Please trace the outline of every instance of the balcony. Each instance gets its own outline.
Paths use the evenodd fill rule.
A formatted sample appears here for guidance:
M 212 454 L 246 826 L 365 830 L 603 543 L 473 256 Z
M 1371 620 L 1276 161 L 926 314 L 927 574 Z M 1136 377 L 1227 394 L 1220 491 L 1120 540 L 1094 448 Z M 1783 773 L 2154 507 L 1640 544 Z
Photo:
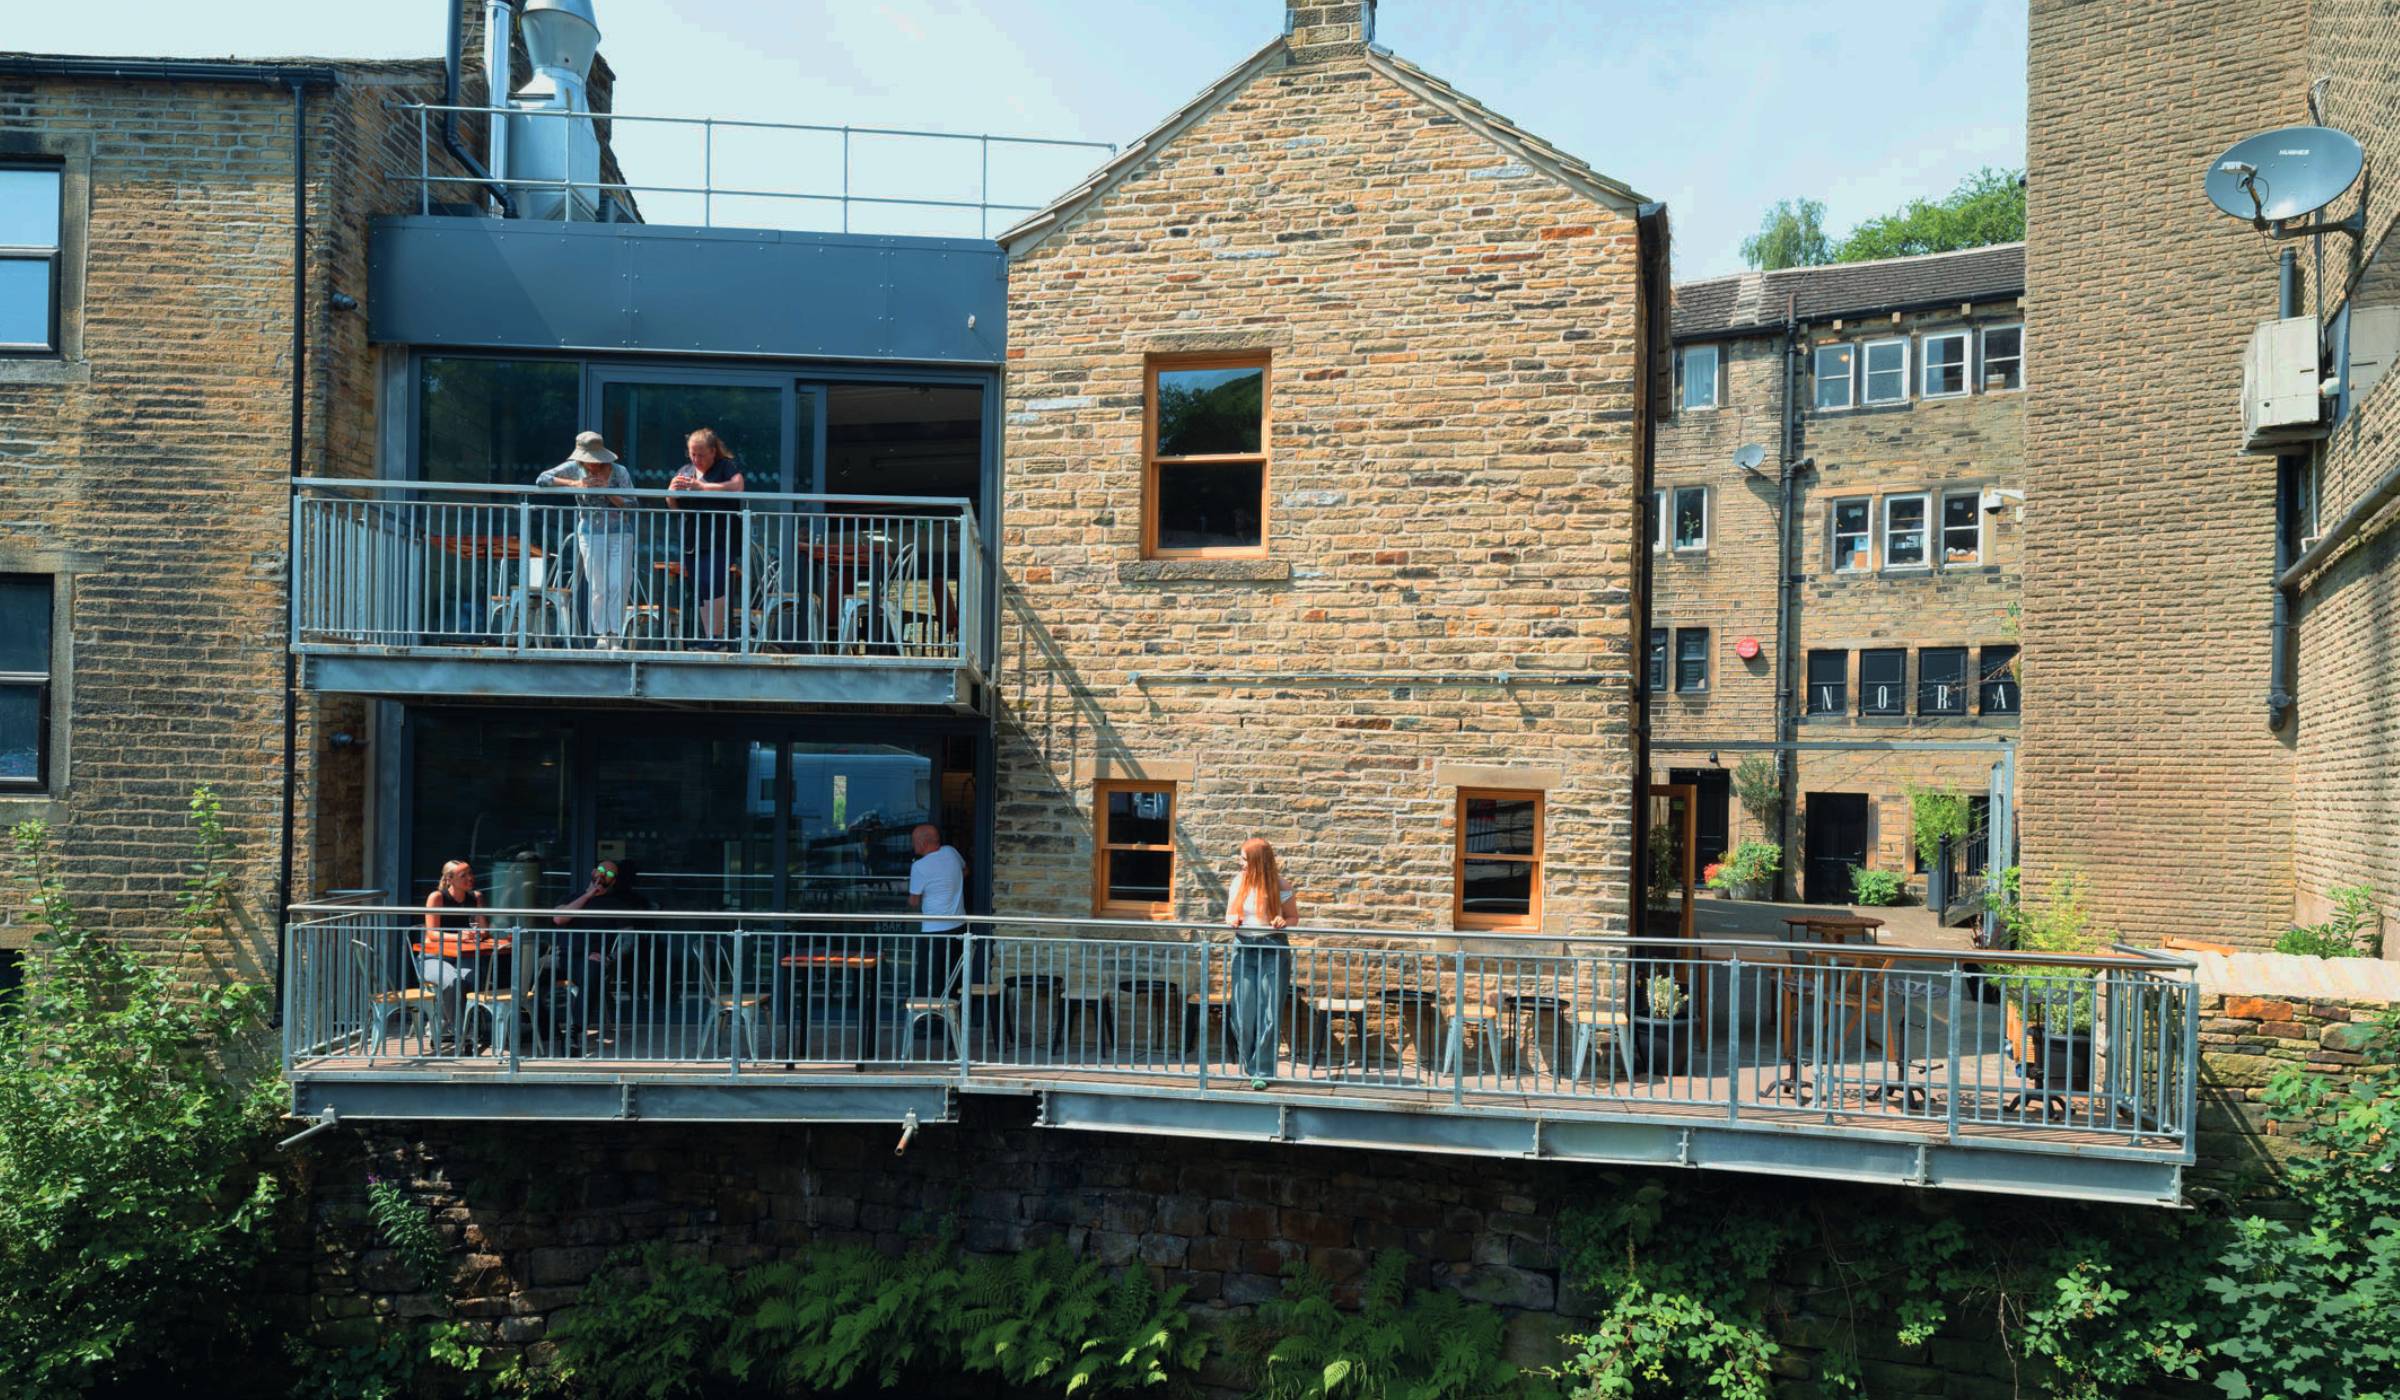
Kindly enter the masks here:
M 2152 1204 L 2178 1204 L 2194 1128 L 2197 1001 L 2187 961 L 2134 951 L 2082 958 L 1729 939 L 1544 938 L 1295 930 L 1286 980 L 1207 926 L 983 918 L 961 932 L 924 934 L 905 913 L 645 914 L 629 927 L 577 927 L 543 911 L 492 911 L 488 930 L 425 931 L 423 910 L 315 905 L 292 910 L 285 957 L 286 1065 L 299 1115 L 403 1119 L 948 1122 L 963 1093 L 1031 1098 L 1043 1127 L 1773 1173 Z M 1249 1052 L 1272 1060 L 1244 1066 L 1240 1038 L 1264 1016 L 1273 1021 Z M 1252 1003 L 1237 990 L 1263 970 L 1272 989 Z
M 989 572 L 976 514 L 966 500 L 745 493 L 726 508 L 697 509 L 668 491 L 630 490 L 599 504 L 570 502 L 578 493 L 530 488 L 304 479 L 292 508 L 292 637 L 308 689 L 395 698 L 464 697 L 974 707 L 987 668 Z

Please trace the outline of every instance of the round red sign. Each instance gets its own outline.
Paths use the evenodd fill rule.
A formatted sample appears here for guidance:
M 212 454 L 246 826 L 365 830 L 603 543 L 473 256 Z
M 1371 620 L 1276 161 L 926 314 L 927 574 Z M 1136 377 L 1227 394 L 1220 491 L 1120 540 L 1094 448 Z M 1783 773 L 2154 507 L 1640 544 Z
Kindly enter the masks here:
M 1736 644 L 1735 649 L 1738 656 L 1745 660 L 1754 659 L 1759 654 L 1760 644 L 1756 637 L 1746 637 L 1739 638 Z

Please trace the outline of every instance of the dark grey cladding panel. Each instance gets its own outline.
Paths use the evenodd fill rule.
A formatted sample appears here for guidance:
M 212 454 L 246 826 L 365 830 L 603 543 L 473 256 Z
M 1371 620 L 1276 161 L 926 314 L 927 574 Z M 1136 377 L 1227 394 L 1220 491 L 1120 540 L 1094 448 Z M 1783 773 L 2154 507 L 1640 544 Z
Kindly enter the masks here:
M 489 219 L 410 216 L 380 219 L 373 226 L 367 311 L 374 342 L 410 345 L 819 358 L 1000 365 L 1005 347 L 1005 260 L 991 241 L 622 225 L 574 225 Z

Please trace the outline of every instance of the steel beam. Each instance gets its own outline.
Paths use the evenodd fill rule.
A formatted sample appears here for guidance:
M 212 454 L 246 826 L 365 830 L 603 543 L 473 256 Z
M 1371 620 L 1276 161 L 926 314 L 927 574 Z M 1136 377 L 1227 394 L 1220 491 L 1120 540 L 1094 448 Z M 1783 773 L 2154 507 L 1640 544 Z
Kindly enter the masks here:
M 829 1082 L 752 1078 L 738 1083 L 670 1078 L 611 1077 L 582 1080 L 543 1078 L 445 1080 L 427 1075 L 297 1076 L 292 1085 L 294 1117 L 315 1118 L 336 1110 L 342 1120 L 606 1121 L 832 1123 L 903 1123 L 912 1112 L 921 1123 L 956 1121 L 948 1086 L 923 1080 L 889 1083 Z
M 513 698 L 731 703 L 891 705 L 961 708 L 971 705 L 977 674 L 967 667 L 871 657 L 799 662 L 782 657 L 747 660 L 619 653 L 570 658 L 448 656 L 401 653 L 365 654 L 310 651 L 304 657 L 303 687 L 313 692 L 367 695 L 385 698 Z

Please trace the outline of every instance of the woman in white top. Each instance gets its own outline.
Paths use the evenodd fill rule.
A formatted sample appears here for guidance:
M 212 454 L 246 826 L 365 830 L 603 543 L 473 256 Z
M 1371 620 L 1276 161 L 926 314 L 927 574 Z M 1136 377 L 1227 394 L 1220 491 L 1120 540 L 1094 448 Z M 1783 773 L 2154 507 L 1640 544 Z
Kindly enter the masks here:
M 1230 976 L 1230 1026 L 1235 1057 L 1257 1091 L 1267 1088 L 1276 1058 L 1279 1019 L 1289 998 L 1291 956 L 1284 930 L 1299 920 L 1295 894 L 1285 883 L 1274 848 L 1265 839 L 1251 838 L 1241 846 L 1242 869 L 1232 888 L 1226 923 L 1236 929 Z

